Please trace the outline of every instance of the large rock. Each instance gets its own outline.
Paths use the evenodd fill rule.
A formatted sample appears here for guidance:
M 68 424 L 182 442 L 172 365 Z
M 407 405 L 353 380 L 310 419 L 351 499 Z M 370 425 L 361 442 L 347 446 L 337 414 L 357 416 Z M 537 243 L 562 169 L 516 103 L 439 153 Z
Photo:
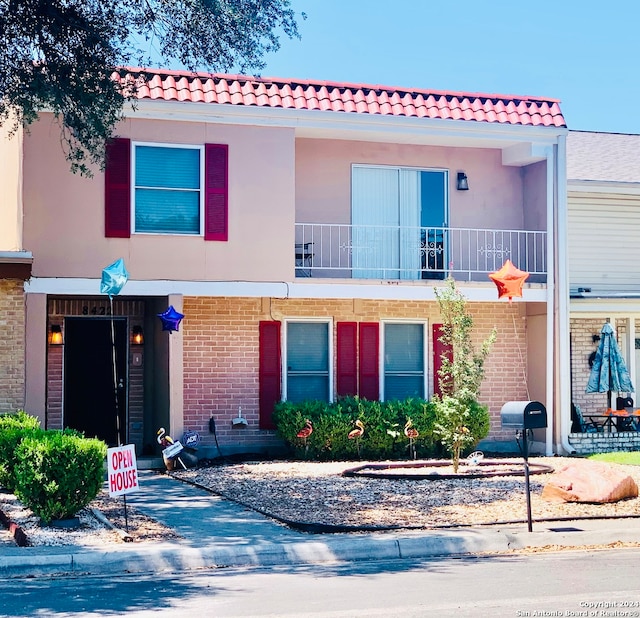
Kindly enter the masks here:
M 615 502 L 627 498 L 633 498 L 638 496 L 638 487 L 634 479 L 621 469 L 606 463 L 582 460 L 562 466 L 552 474 L 542 493 L 542 498 L 550 502 L 575 502 L 604 503 Z

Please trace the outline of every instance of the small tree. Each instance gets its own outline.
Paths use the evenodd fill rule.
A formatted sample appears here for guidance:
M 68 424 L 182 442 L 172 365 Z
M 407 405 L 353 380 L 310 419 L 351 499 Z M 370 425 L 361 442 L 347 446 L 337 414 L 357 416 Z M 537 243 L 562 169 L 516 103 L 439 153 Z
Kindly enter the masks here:
M 461 453 L 464 448 L 473 445 L 486 436 L 489 430 L 488 408 L 478 403 L 479 390 L 484 376 L 484 363 L 496 338 L 495 327 L 482 345 L 480 351 L 476 351 L 472 341 L 473 317 L 467 312 L 466 299 L 456 287 L 454 279 L 449 277 L 444 288 L 435 290 L 443 322 L 440 341 L 452 351 L 451 360 L 446 354 L 442 355 L 438 378 L 442 396 L 436 399 L 436 420 L 433 432 L 452 453 L 454 472 L 457 472 Z

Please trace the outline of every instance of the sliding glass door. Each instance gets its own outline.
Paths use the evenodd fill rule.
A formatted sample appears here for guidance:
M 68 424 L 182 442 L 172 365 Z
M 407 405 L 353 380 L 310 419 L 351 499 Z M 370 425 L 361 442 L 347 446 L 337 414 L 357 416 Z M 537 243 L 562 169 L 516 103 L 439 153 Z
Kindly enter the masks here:
M 440 262 L 432 262 L 432 267 L 443 264 L 444 240 L 442 230 L 447 220 L 447 180 L 448 174 L 446 170 L 425 170 L 384 166 L 372 166 L 354 165 L 352 169 L 352 261 L 353 277 L 359 278 L 402 279 L 419 279 L 430 264 L 425 249 L 429 241 L 439 241 Z

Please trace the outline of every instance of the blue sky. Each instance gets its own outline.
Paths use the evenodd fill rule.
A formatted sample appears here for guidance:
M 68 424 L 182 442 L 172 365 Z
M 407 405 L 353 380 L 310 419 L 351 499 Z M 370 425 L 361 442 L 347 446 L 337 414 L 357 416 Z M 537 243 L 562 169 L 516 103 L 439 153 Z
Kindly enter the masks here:
M 559 0 L 547 3 L 531 2 L 460 0 L 291 0 L 293 10 L 307 13 L 307 20 L 298 19 L 301 40 L 281 39 L 281 50 L 265 58 L 267 65 L 261 76 L 349 82 L 456 91 L 528 95 L 560 99 L 565 118 L 570 129 L 631 133 L 640 133 L 640 83 L 638 66 L 640 61 L 640 3 L 631 1 Z

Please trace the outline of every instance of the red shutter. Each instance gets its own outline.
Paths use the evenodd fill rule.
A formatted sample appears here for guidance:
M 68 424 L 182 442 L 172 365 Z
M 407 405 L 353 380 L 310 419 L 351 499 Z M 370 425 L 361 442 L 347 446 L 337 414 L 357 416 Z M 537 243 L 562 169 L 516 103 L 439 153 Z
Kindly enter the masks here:
M 205 144 L 205 240 L 216 241 L 228 241 L 228 145 Z
M 379 323 L 367 323 L 361 322 L 359 325 L 359 378 L 360 388 L 359 393 L 360 397 L 373 401 L 379 400 Z
M 131 226 L 130 213 L 130 200 L 131 160 L 130 139 L 116 138 L 106 143 L 105 184 L 105 237 L 129 238 Z
M 357 384 L 357 323 L 353 322 L 337 322 L 337 393 L 338 397 L 354 396 L 358 393 Z
M 448 344 L 443 343 L 440 339 L 442 335 L 442 324 L 433 324 L 432 329 L 433 350 L 434 386 L 434 393 L 438 395 L 442 395 L 443 391 L 441 387 L 441 379 L 439 375 L 439 372 L 442 366 L 442 358 L 443 356 L 451 362 L 453 361 L 453 352 L 452 347 Z
M 259 326 L 259 425 L 261 429 L 275 429 L 272 419 L 272 415 L 275 403 L 281 400 L 281 364 L 280 335 L 281 323 L 277 321 L 260 321 Z

